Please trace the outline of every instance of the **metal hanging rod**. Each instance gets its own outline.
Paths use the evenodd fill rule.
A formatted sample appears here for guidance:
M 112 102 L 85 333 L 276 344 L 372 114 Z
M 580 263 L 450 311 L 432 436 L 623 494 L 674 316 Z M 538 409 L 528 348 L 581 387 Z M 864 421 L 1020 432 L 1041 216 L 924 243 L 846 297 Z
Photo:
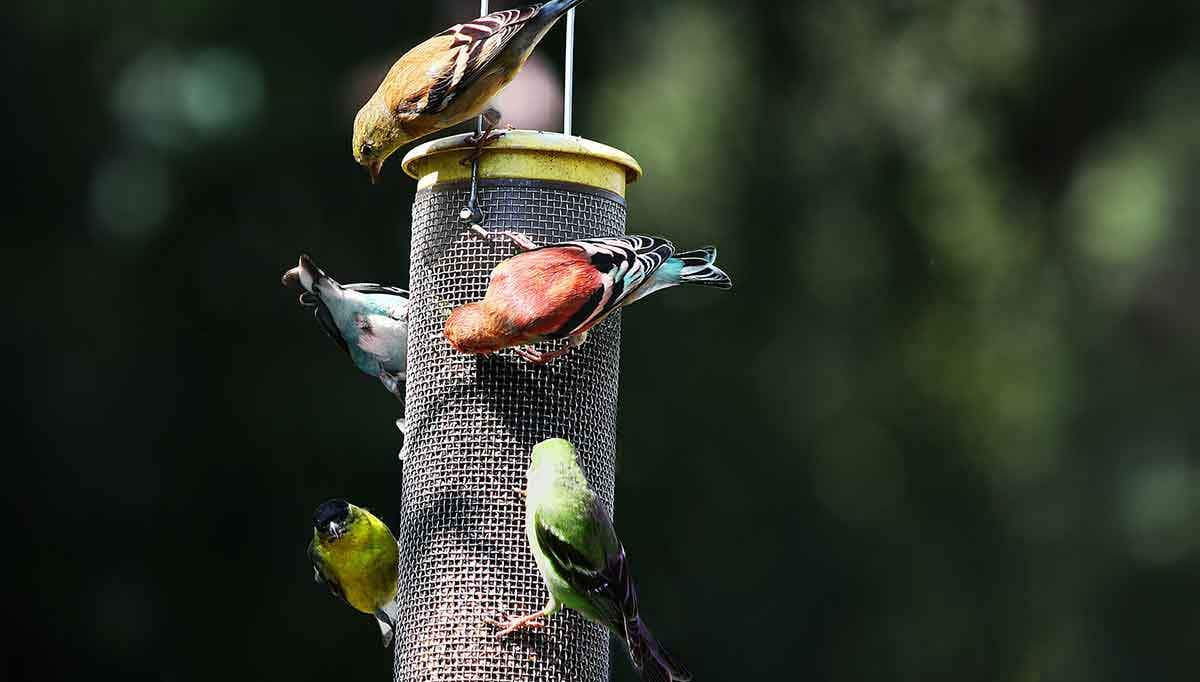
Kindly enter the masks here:
M 563 129 L 564 135 L 571 135 L 573 126 L 574 62 L 574 48 L 576 29 L 576 8 L 572 8 L 567 15 L 566 41 L 564 100 L 564 118 Z
M 476 121 L 476 135 L 482 135 L 484 129 L 485 123 L 484 115 L 481 114 Z M 486 16 L 489 12 L 489 0 L 480 0 L 480 12 L 479 16 L 482 17 Z M 477 169 L 477 164 L 475 164 L 475 165 Z

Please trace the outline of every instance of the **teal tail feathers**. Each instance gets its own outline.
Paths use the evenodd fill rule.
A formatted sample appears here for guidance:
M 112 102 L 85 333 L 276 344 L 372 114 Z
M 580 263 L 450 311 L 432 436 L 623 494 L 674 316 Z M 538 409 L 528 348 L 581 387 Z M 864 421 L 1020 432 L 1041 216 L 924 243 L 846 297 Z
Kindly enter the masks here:
M 643 682 L 689 682 L 693 679 L 692 674 L 667 651 L 655 638 L 638 617 L 626 623 L 628 648 L 631 659 Z
M 715 248 L 710 246 L 696 250 L 674 254 L 671 260 L 678 260 L 683 264 L 679 276 L 680 282 L 714 287 L 724 289 L 731 289 L 733 284 L 729 276 L 715 265 L 717 252 Z

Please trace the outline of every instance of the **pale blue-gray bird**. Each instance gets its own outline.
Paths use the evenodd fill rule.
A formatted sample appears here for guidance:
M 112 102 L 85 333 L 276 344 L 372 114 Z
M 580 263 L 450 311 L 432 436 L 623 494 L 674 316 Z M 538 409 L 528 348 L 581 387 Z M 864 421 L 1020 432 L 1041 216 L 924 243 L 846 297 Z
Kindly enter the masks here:
M 349 354 L 354 363 L 362 372 L 379 379 L 392 394 L 403 401 L 403 383 L 406 377 L 409 295 L 407 291 L 398 288 L 368 283 L 341 285 L 318 268 L 307 255 L 301 255 L 297 267 L 286 272 L 282 278 L 283 285 L 301 289 L 300 304 L 314 309 L 314 315 L 323 330 Z

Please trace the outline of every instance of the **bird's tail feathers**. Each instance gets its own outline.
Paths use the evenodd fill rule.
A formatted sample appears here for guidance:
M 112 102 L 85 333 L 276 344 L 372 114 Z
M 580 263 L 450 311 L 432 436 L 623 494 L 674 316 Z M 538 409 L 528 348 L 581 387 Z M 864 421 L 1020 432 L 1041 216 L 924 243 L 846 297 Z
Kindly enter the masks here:
M 377 610 L 374 614 L 381 632 L 381 636 L 384 648 L 390 648 L 394 645 L 396 623 L 398 616 L 399 606 L 396 600 Z
M 640 618 L 635 618 L 626 622 L 626 639 L 631 659 L 643 682 L 688 682 L 693 679 L 692 674 L 658 642 Z
M 298 265 L 284 274 L 282 280 L 283 285 L 288 287 L 299 288 L 308 293 L 320 297 L 320 292 L 318 288 L 321 283 L 325 283 L 334 288 L 341 287 L 335 280 L 324 273 L 306 254 L 301 254 Z M 300 303 L 307 305 L 303 296 Z
M 488 16 L 496 18 L 491 23 L 497 24 L 496 29 L 502 25 L 514 20 L 522 25 L 518 32 L 508 40 L 504 49 L 510 59 L 520 55 L 522 60 L 526 57 L 563 15 L 576 6 L 584 0 L 551 0 L 543 4 L 526 7 L 521 9 L 501 10 Z M 477 23 L 490 23 L 481 18 Z M 464 87 L 460 82 L 459 87 Z
M 543 5 L 539 11 L 539 18 L 551 20 L 554 20 L 571 9 L 583 2 L 585 0 L 552 0 Z
M 708 246 L 697 250 L 673 254 L 672 258 L 682 262 L 682 269 L 679 276 L 681 283 L 696 284 L 724 289 L 730 289 L 733 285 L 730 277 L 723 271 L 715 265 L 717 253 L 715 247 Z

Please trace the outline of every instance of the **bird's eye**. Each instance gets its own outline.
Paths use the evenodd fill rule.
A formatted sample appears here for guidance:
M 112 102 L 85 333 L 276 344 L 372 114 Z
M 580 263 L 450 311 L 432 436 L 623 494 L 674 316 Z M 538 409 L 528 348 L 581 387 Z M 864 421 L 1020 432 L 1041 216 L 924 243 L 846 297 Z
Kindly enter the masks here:
M 369 142 L 361 144 L 360 153 L 363 155 L 368 155 L 374 150 L 374 146 Z

